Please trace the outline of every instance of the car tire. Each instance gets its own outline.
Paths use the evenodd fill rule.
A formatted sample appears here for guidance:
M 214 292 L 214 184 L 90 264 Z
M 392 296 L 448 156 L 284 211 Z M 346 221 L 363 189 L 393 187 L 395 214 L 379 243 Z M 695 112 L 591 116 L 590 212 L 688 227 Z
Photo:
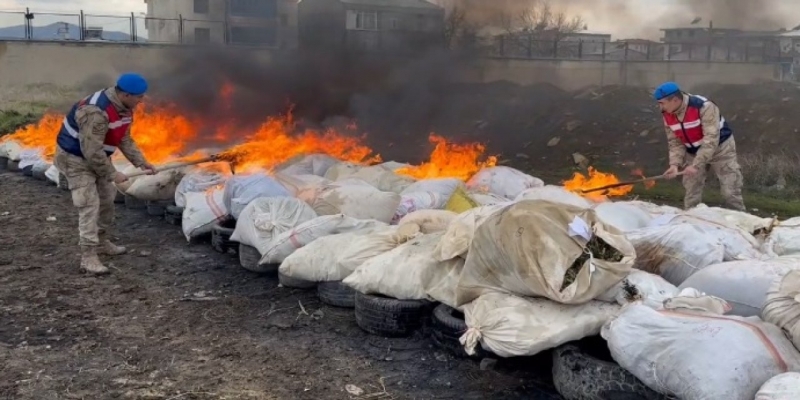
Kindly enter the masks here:
M 632 374 L 614 362 L 606 361 L 588 354 L 575 345 L 567 344 L 556 348 L 553 352 L 553 379 L 555 388 L 565 400 L 668 400 L 669 396 L 659 394 L 648 387 Z
M 440 304 L 434 308 L 432 315 L 431 337 L 435 345 L 440 348 L 457 357 L 480 359 L 490 355 L 479 346 L 475 348 L 476 354 L 469 356 L 460 341 L 460 337 L 467 331 L 468 327 L 464 319 L 463 313 L 458 310 L 444 304 Z
M 279 264 L 272 264 L 260 265 L 261 255 L 257 249 L 251 246 L 240 243 L 238 245 L 238 253 L 241 267 L 249 271 L 261 274 L 276 274 L 279 266 Z
M 48 167 L 43 169 L 42 167 L 40 163 L 32 168 L 32 177 L 38 180 L 44 181 L 48 181 L 47 177 L 45 173 L 49 167 L 50 166 L 44 165 Z
M 371 334 L 386 337 L 404 337 L 409 336 L 422 326 L 424 320 L 429 318 L 433 303 L 423 300 L 403 300 L 377 295 L 369 295 L 357 292 L 355 298 L 355 314 L 357 325 L 363 330 Z
M 233 223 L 235 227 L 235 220 L 229 220 L 227 221 L 223 221 L 214 225 L 212 229 L 212 238 L 211 243 L 214 250 L 221 253 L 226 254 L 232 250 L 236 253 L 238 253 L 238 243 L 230 241 L 230 238 L 233 234 L 234 228 L 227 226 Z
M 9 160 L 7 163 L 7 167 L 8 171 L 13 172 L 20 172 L 19 164 L 19 160 Z
M 0 170 L 4 170 L 8 169 L 8 165 L 9 159 L 6 157 L 0 157 Z
M 21 168 L 21 171 L 24 176 L 32 177 L 33 175 L 33 165 L 28 165 L 28 166 Z
M 166 222 L 172 225 L 181 226 L 182 224 L 182 219 L 183 207 L 173 206 L 166 206 L 165 211 L 164 218 Z
M 317 285 L 317 293 L 321 302 L 335 307 L 348 308 L 355 308 L 355 290 L 344 284 L 340 281 L 328 281 L 326 282 L 319 282 Z
M 295 278 L 285 275 L 278 271 L 279 283 L 284 287 L 296 289 L 301 289 L 306 290 L 315 288 L 318 282 L 304 280 Z
M 158 217 L 164 217 L 166 212 L 166 207 L 172 205 L 172 201 L 146 201 L 147 214 L 151 216 Z

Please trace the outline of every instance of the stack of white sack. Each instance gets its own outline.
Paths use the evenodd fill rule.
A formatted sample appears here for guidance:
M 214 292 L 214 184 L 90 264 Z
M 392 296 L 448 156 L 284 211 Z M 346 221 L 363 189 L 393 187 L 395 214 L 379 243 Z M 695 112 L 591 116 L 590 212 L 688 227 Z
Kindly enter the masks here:
M 413 178 L 396 174 L 393 169 L 386 165 L 362 166 L 344 163 L 333 166 L 324 177 L 337 182 L 352 178 L 361 180 L 381 191 L 390 192 L 399 194 L 415 181 Z
M 396 225 L 403 226 L 408 225 L 417 226 L 419 231 L 424 234 L 439 232 L 444 232 L 449 226 L 458 216 L 455 212 L 444 210 L 420 210 L 409 214 L 402 218 Z
M 419 230 L 412 225 L 407 225 L 402 228 L 398 226 L 377 226 L 350 232 L 321 237 L 296 250 L 281 263 L 280 270 L 281 274 L 297 279 L 316 282 L 341 281 L 351 274 L 366 261 L 389 251 L 419 235 Z
M 183 211 L 182 218 L 182 230 L 188 242 L 192 239 L 212 232 L 214 225 L 229 218 L 229 213 L 223 202 L 224 189 L 221 187 L 214 187 L 202 192 L 188 192 L 184 194 L 186 204 Z
M 342 214 L 356 219 L 367 220 L 377 220 L 388 224 L 392 219 L 401 200 L 400 195 L 390 192 L 383 192 L 361 180 L 353 179 L 348 179 L 296 194 L 297 197 L 307 202 L 319 216 Z
M 711 307 L 705 307 L 698 301 L 686 308 L 682 303 L 671 309 L 657 310 L 638 304 L 627 306 L 602 328 L 601 335 L 607 342 L 613 359 L 654 391 L 685 400 L 728 399 L 752 399 L 767 380 L 785 372 L 800 370 L 800 354 L 784 336 L 780 329 L 755 317 L 721 316 L 729 308 L 710 302 Z
M 568 205 L 584 209 L 592 207 L 595 203 L 574 193 L 571 192 L 560 186 L 548 185 L 544 186 L 527 189 L 520 193 L 515 199 L 515 201 L 530 200 L 543 200 L 564 205 Z
M 694 288 L 710 295 L 725 299 L 733 308 L 729 314 L 746 317 L 760 315 L 763 307 L 767 300 L 768 292 L 775 281 L 793 270 L 800 270 L 800 260 L 784 257 L 765 260 L 751 260 L 724 262 L 707 266 L 681 283 L 680 288 Z
M 510 200 L 516 199 L 523 191 L 533 188 L 543 187 L 544 183 L 541 179 L 531 176 L 513 168 L 502 166 L 495 166 L 482 169 L 474 175 L 467 181 L 466 186 L 469 191 L 473 193 L 484 194 L 492 194 Z
M 778 221 L 773 218 L 763 218 L 744 212 L 716 207 L 708 207 L 704 203 L 683 212 L 685 215 L 693 217 L 703 221 L 707 221 L 716 224 L 740 229 L 753 235 L 763 231 L 769 231 Z
M 407 215 L 415 211 L 426 210 L 443 209 L 457 188 L 464 185 L 461 180 L 452 178 L 439 178 L 435 179 L 426 179 L 414 182 L 403 189 L 400 193 L 400 201 L 391 221 L 395 223 Z
M 341 214 L 319 216 L 300 224 L 295 227 L 276 236 L 266 245 L 261 247 L 262 256 L 259 265 L 280 264 L 295 251 L 322 237 L 337 234 L 384 226 L 389 225 L 380 221 L 368 219 L 358 219 Z
M 175 199 L 178 186 L 185 175 L 192 170 L 190 167 L 179 167 L 161 171 L 153 175 L 143 175 L 117 186 L 125 194 L 138 199 L 148 201 L 163 201 Z M 134 166 L 122 172 L 138 170 Z M 161 167 L 169 167 L 177 163 L 169 163 Z
M 771 231 L 767 237 L 763 247 L 765 253 L 772 256 L 800 255 L 800 217 L 796 217 L 784 221 L 778 222 Z
M 594 210 L 539 200 L 524 200 L 507 206 L 491 214 L 475 229 L 466 258 L 466 262 L 457 287 L 457 304 L 462 305 L 470 302 L 488 292 L 496 291 L 521 296 L 544 297 L 563 304 L 580 304 L 588 302 L 605 293 L 629 274 L 632 268 L 635 256 L 634 248 L 621 232 L 599 220 Z M 596 244 L 595 248 L 602 250 L 603 254 L 594 254 L 588 246 L 592 243 Z M 577 268 L 572 268 L 577 261 Z M 575 276 L 568 276 L 568 271 Z
M 231 176 L 231 173 L 207 171 L 201 170 L 197 170 L 185 174 L 176 188 L 174 201 L 177 207 L 186 207 L 186 193 L 201 193 L 215 187 L 223 187 L 228 178 Z
M 5 157 L 13 161 L 20 161 L 20 154 L 23 150 L 23 147 L 17 142 L 13 140 L 7 140 L 3 142 L 3 151 L 0 155 Z
M 317 217 L 316 212 L 304 202 L 292 197 L 262 197 L 254 200 L 244 207 L 237 221 L 231 240 L 240 243 L 256 248 L 262 255 L 266 252 L 272 242 L 277 236 Z
M 275 173 L 271 176 L 288 190 L 292 196 L 298 197 L 304 193 L 313 193 L 313 195 L 306 195 L 311 197 L 315 196 L 324 186 L 333 183 L 329 180 L 315 175 L 291 175 L 279 173 Z
M 720 219 L 703 218 L 686 214 L 663 214 L 653 219 L 648 227 L 627 232 L 626 236 L 636 249 L 636 259 L 635 268 L 658 274 L 674 284 L 679 285 L 693 274 L 711 265 L 725 261 L 765 259 L 766 255 L 760 250 L 761 244 L 752 234 L 737 226 Z
M 29 167 L 31 167 L 38 162 L 43 160 L 43 148 L 25 148 L 20 151 L 19 156 L 19 163 L 18 168 L 23 169 Z
M 315 175 L 321 177 L 325 176 L 326 172 L 333 166 L 340 163 L 340 161 L 326 154 L 313 154 L 309 155 L 298 155 L 284 162 L 275 168 L 276 171 L 288 175 Z
M 627 202 L 609 202 L 596 203 L 593 207 L 598 219 L 606 224 L 614 227 L 620 231 L 626 233 L 649 226 L 653 219 L 652 215 L 638 207 Z
M 265 174 L 258 173 L 247 175 L 235 175 L 226 181 L 223 198 L 223 202 L 233 218 L 238 220 L 240 215 L 244 208 L 254 200 L 259 198 L 282 197 L 291 197 L 292 195 L 280 182 Z
M 800 399 L 800 373 L 796 372 L 788 372 L 776 376 L 768 380 L 759 390 L 756 395 L 755 400 L 795 400 Z
M 465 258 L 474 235 L 475 231 L 479 225 L 494 213 L 504 209 L 507 205 L 491 205 L 485 206 L 477 207 L 457 215 L 448 225 L 442 238 L 439 242 L 434 250 L 434 258 L 439 261 L 446 261 L 458 257 Z
M 455 286 L 464 264 L 463 259 L 458 258 L 442 262 L 434 260 L 433 252 L 443 233 L 439 232 L 416 237 L 386 252 L 367 259 L 346 278 L 342 282 L 357 291 L 367 294 L 379 294 L 403 300 L 424 299 L 437 301 L 455 308 Z

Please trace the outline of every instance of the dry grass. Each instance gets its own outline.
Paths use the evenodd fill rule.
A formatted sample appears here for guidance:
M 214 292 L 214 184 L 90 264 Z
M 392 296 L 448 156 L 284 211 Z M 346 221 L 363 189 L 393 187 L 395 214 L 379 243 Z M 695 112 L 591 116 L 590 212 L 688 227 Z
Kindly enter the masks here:
M 0 110 L 15 111 L 22 113 L 28 113 L 41 114 L 51 109 L 63 111 L 71 104 L 83 95 L 75 88 L 60 86 L 49 84 L 41 84 L 39 85 L 13 86 L 0 88 Z
M 800 184 L 800 153 L 787 151 L 773 153 L 755 153 L 739 155 L 739 162 L 741 166 L 746 186 L 758 188 L 773 188 L 777 189 L 782 185 L 784 189 L 795 188 Z

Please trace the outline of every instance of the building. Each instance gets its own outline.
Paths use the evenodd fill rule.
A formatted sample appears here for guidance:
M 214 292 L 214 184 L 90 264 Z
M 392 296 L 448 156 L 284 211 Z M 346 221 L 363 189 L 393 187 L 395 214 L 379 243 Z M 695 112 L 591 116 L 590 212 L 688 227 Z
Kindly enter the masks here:
M 562 40 L 566 46 L 575 47 L 575 46 L 572 42 L 577 42 L 581 43 L 580 48 L 581 53 L 602 53 L 603 49 L 611 42 L 611 35 L 606 33 L 588 31 L 588 29 L 565 34 Z
M 758 31 L 721 28 L 714 28 L 711 24 L 707 27 L 683 27 L 660 29 L 665 33 L 661 41 L 665 44 L 664 59 L 673 60 L 700 61 L 775 61 L 780 58 L 779 37 L 785 30 Z
M 148 42 L 190 43 L 199 44 L 224 43 L 285 48 L 293 48 L 297 46 L 297 0 L 144 0 L 147 5 L 147 17 L 145 26 L 148 31 Z
M 321 49 L 341 48 L 364 51 L 414 52 L 428 48 L 444 46 L 444 9 L 424 0 L 303 0 L 298 4 L 299 36 L 300 46 L 304 48 Z

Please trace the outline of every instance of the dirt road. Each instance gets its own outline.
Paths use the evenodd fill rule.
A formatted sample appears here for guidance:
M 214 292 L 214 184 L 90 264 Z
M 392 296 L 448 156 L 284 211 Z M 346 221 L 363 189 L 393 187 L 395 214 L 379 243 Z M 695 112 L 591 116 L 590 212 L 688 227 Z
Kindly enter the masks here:
M 79 273 L 76 228 L 77 217 L 67 193 L 43 182 L 8 172 L 0 174 L 0 397 L 4 399 L 353 399 L 556 399 L 542 391 L 548 390 L 549 356 L 500 361 L 493 369 L 481 370 L 479 362 L 452 358 L 434 348 L 425 331 L 407 339 L 386 339 L 365 334 L 356 326 L 352 310 L 330 308 L 318 302 L 315 293 L 278 287 L 277 278 L 260 276 L 244 271 L 233 256 L 215 253 L 207 244 L 187 244 L 179 229 L 141 212 L 118 207 L 117 235 L 132 251 L 110 262 L 112 275 L 94 278 Z M 362 396 L 352 396 L 344 388 L 352 384 L 363 390 Z

